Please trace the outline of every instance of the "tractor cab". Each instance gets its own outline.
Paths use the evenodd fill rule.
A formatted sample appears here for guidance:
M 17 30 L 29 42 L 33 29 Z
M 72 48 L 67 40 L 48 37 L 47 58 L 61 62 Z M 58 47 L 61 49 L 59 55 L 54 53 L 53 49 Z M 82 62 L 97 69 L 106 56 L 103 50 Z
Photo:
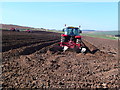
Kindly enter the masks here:
M 64 33 L 65 31 L 65 35 L 74 36 L 78 36 L 81 32 L 81 30 L 77 27 L 66 27 L 68 28 L 64 28 L 63 31 Z
M 63 29 L 64 34 L 61 35 L 62 39 L 61 37 L 61 42 L 68 42 L 70 39 L 76 43 L 76 41 L 78 38 L 81 39 L 80 33 L 83 32 L 77 27 L 67 27 Z

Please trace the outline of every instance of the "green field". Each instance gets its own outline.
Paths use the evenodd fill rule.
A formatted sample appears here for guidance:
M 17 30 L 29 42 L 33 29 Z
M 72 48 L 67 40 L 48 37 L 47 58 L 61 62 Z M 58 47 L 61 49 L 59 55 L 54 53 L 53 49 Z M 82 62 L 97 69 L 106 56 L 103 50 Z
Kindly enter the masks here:
M 92 32 L 93 31 L 89 32 L 89 34 L 102 35 L 117 35 L 118 33 L 118 31 L 94 31 Z
M 91 31 L 89 32 L 83 32 L 81 35 L 87 36 L 94 37 L 102 38 L 115 40 L 119 38 L 114 36 L 117 35 L 118 35 L 118 31 Z
M 117 35 L 118 35 L 118 31 L 88 31 L 86 32 L 82 31 L 84 32 L 80 35 L 86 36 L 95 37 L 107 39 L 117 40 L 119 38 L 114 36 Z M 52 30 L 48 30 L 51 32 L 64 33 L 62 31 Z
M 86 36 L 95 37 L 107 39 L 117 40 L 119 38 L 114 36 L 117 35 L 118 35 L 118 31 L 89 31 L 85 32 L 83 31 L 84 32 L 80 35 Z M 58 31 L 54 30 L 56 31 L 50 30 L 52 32 L 63 33 L 62 31 Z

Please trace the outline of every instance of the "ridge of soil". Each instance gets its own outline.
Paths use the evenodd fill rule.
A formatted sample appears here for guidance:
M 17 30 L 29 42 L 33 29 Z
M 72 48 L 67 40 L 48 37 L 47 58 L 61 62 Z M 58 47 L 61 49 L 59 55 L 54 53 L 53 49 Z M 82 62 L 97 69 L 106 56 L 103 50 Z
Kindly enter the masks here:
M 59 51 L 57 47 L 57 44 L 60 40 L 60 34 L 42 31 L 30 33 L 23 32 L 19 32 L 3 31 L 2 45 L 3 49 L 2 56 L 3 56 L 2 65 L 2 82 L 0 82 L 2 84 L 3 88 L 116 88 L 120 87 L 118 82 L 119 78 L 118 68 L 117 51 L 116 53 L 117 48 L 118 47 L 114 46 L 114 42 L 112 42 L 114 49 L 110 49 L 113 48 L 110 43 L 107 43 L 109 41 L 104 41 L 105 43 L 100 42 L 104 40 L 95 39 L 83 36 L 83 41 L 85 44 L 90 50 L 91 51 L 85 54 L 81 53 L 76 53 L 73 51 L 67 50 L 69 51 L 63 52 Z M 110 51 L 108 52 L 108 47 L 105 46 L 109 45 Z M 51 48 L 56 47 L 55 51 Z M 103 45 L 105 49 L 103 51 L 102 49 Z

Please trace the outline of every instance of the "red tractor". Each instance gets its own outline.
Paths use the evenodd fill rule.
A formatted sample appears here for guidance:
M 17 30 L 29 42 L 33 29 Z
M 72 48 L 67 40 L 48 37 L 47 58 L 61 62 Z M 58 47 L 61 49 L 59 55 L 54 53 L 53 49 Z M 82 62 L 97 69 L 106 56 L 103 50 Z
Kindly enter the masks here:
M 15 28 L 11 28 L 10 31 L 16 31 L 16 29 Z
M 26 32 L 30 33 L 33 32 L 29 29 L 27 29 Z
M 12 28 L 9 30 L 14 31 L 20 32 L 21 31 L 17 28 Z
M 63 51 L 65 51 L 70 48 L 75 50 L 75 51 L 79 53 L 79 52 L 84 53 L 86 52 L 86 49 L 84 44 L 81 39 L 80 33 L 82 33 L 81 29 L 80 31 L 80 25 L 78 29 L 78 27 L 67 27 L 63 29 L 64 34 L 61 34 L 61 40 L 60 45 L 63 49 Z

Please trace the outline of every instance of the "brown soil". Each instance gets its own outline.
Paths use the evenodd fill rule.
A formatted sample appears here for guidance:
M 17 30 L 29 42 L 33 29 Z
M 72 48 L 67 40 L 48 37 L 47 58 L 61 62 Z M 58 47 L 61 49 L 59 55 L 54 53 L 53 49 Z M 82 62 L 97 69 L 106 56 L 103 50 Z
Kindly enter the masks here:
M 114 53 L 107 52 L 106 45 L 110 45 L 110 50 L 112 50 L 111 47 L 112 48 L 110 43 L 107 42 L 110 40 L 106 40 L 105 44 L 101 39 L 94 40 L 97 38 L 90 40 L 89 37 L 83 37 L 83 41 L 90 51 L 85 54 L 79 53 L 75 53 L 74 51 L 70 51 L 62 52 L 58 50 L 57 45 L 57 44 L 60 40 L 60 34 L 41 31 L 37 32 L 29 33 L 21 32 L 3 31 L 3 38 L 2 42 L 3 48 L 2 55 L 3 53 L 2 72 L 2 76 L 3 82 L 1 82 L 4 88 L 118 88 L 119 86 L 118 82 L 119 78 L 118 74 L 118 68 L 117 51 L 117 47 L 114 47 L 115 48 Z M 106 48 L 103 50 L 100 48 L 102 47 Z M 53 50 L 53 47 L 57 48 Z M 114 45 L 114 41 L 112 44 Z M 99 43 L 101 43 L 100 47 Z
M 92 44 L 94 45 L 102 51 L 110 53 L 117 54 L 118 52 L 118 40 L 113 40 L 107 39 L 97 38 L 93 37 L 83 36 L 83 40 L 84 39 L 88 41 Z
M 0 28 L 9 30 L 9 29 L 14 28 L 25 29 L 29 29 L 27 28 L 32 29 L 34 29 L 32 27 L 22 26 L 9 24 L 0 24 Z

